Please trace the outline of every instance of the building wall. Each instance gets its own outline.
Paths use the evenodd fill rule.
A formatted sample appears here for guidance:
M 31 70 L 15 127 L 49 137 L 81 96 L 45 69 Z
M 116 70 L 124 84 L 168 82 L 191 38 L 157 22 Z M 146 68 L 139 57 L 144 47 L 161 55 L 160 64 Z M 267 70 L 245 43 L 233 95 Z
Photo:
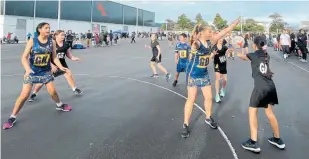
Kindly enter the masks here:
M 68 20 L 72 20 L 92 22 L 109 23 L 131 25 L 136 25 L 143 26 L 154 27 L 155 23 L 155 13 L 148 11 L 110 1 L 102 0 L 94 1 L 94 0 L 86 1 L 60 1 L 60 19 Z M 59 1 L 5 1 L 5 15 L 33 17 L 58 19 L 58 11 Z
M 51 30 L 57 30 L 58 26 L 58 22 L 57 19 L 40 18 L 36 18 L 20 16 L 0 16 L 0 28 L 4 28 L 0 30 L 0 36 L 6 35 L 9 32 L 15 33 L 17 37 L 22 41 L 26 39 L 26 34 L 28 33 L 32 33 L 35 31 L 35 27 L 40 23 L 42 22 L 46 22 L 50 24 Z M 92 25 L 98 25 L 99 30 L 103 29 L 108 31 L 111 30 L 115 31 L 120 30 L 125 30 L 129 32 L 137 31 L 142 32 L 144 31 L 149 32 L 154 32 L 158 31 L 158 28 L 154 27 L 147 27 L 132 25 L 115 24 L 109 23 L 104 23 L 92 22 L 94 23 L 84 21 L 64 20 L 60 20 L 60 29 L 65 30 L 71 30 L 76 33 L 84 33 L 88 31 L 89 30 L 93 30 Z M 26 21 L 25 28 L 21 30 L 19 26 L 18 28 L 18 20 L 24 20 Z

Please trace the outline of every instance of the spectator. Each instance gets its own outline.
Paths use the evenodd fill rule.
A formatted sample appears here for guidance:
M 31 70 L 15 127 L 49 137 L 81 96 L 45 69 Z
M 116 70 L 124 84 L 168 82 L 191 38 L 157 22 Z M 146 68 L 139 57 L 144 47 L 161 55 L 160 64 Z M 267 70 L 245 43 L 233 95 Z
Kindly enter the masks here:
M 88 32 L 86 35 L 86 44 L 88 48 L 90 47 L 92 36 L 92 34 L 89 29 Z
M 298 37 L 297 44 L 302 54 L 302 59 L 299 61 L 303 62 L 307 62 L 307 38 L 306 34 L 307 35 L 305 31 L 302 29 L 300 29 L 298 34 L 297 37 Z

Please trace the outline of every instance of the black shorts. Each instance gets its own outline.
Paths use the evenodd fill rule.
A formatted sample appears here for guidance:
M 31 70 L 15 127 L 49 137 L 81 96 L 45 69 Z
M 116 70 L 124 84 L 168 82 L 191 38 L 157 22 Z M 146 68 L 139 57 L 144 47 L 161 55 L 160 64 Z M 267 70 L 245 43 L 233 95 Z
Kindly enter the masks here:
M 226 65 L 223 65 L 215 64 L 214 69 L 214 71 L 219 73 L 222 74 L 227 74 L 227 72 Z
M 161 61 L 162 55 L 160 54 L 158 59 L 157 56 L 153 56 L 150 61 L 152 62 L 161 63 Z
M 53 76 L 56 77 L 60 76 L 64 74 L 65 74 L 65 72 L 59 69 L 54 73 L 53 72 Z M 61 63 L 63 67 L 68 68 L 68 66 L 66 62 L 64 61 L 66 60 L 60 60 Z
M 278 99 L 276 90 L 275 86 L 273 86 L 266 88 L 258 87 L 254 87 L 250 100 L 250 107 L 259 108 L 267 108 L 268 106 L 268 104 L 273 105 L 278 104 Z
M 248 43 L 245 43 L 243 47 L 244 48 L 248 47 Z

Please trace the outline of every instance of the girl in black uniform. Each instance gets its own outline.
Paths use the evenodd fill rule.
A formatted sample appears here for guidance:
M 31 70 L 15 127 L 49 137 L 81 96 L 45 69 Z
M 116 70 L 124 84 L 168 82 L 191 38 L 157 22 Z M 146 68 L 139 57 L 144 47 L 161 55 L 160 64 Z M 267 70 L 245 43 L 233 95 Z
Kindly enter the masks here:
M 57 56 L 63 67 L 68 68 L 68 66 L 65 60 L 65 56 L 66 56 L 72 60 L 74 61 L 78 61 L 81 59 L 80 58 L 72 56 L 70 46 L 70 44 L 64 41 L 65 35 L 63 30 L 59 30 L 55 32 L 55 37 L 56 45 L 57 51 L 56 49 Z M 61 75 L 64 75 L 72 89 L 74 93 L 74 94 L 79 95 L 83 93 L 84 92 L 80 89 L 76 88 L 74 79 L 72 74 L 71 71 L 65 71 L 67 72 L 62 71 L 55 66 L 53 63 L 51 64 L 54 77 L 57 77 Z M 33 92 L 28 101 L 30 102 L 34 101 L 37 96 L 37 94 L 39 91 L 43 86 L 43 84 L 38 84 L 36 85 L 35 86 Z
M 161 54 L 161 50 L 159 44 L 157 40 L 156 34 L 151 34 L 151 46 L 150 46 L 152 50 L 153 55 L 150 61 L 150 66 L 153 72 L 153 75 L 150 77 L 157 78 L 159 77 L 156 70 L 155 65 L 156 63 L 157 65 L 157 66 L 160 70 L 166 74 L 166 78 L 167 82 L 171 77 L 171 74 L 169 73 L 168 72 L 165 68 L 165 67 L 162 66 L 161 61 L 162 56 Z
M 215 85 L 216 89 L 216 93 L 215 100 L 217 103 L 222 101 L 221 100 L 220 97 L 224 97 L 225 95 L 225 89 L 227 81 L 227 60 L 226 55 L 228 52 L 228 47 L 223 44 L 223 39 L 219 39 L 217 43 L 214 47 L 214 48 L 212 49 L 217 51 L 217 53 L 214 58 L 214 68 L 216 76 L 216 81 Z M 222 88 L 220 89 L 220 81 L 222 78 Z M 219 93 L 220 90 L 220 94 Z
M 246 55 L 246 53 L 247 55 L 249 51 L 248 48 L 248 44 L 249 36 L 247 33 L 244 38 L 244 43 L 242 51 L 242 53 Z
M 254 82 L 254 88 L 250 99 L 249 116 L 249 121 L 251 138 L 241 144 L 244 149 L 259 153 L 258 152 L 262 151 L 257 143 L 258 121 L 257 112 L 258 114 L 258 108 L 265 108 L 265 113 L 269 121 L 274 134 L 275 135 L 267 140 L 273 145 L 280 149 L 284 149 L 285 145 L 282 139 L 280 139 L 279 126 L 276 117 L 273 112 L 272 107 L 273 105 L 278 104 L 277 94 L 275 85 L 272 79 L 272 74 L 273 74 L 270 70 L 269 66 L 269 62 L 270 58 L 266 51 L 264 47 L 267 43 L 266 39 L 261 36 L 257 36 L 254 40 L 253 48 L 256 52 L 247 54 L 248 55 L 238 54 L 241 59 L 248 61 L 249 60 L 251 61 L 252 75 Z

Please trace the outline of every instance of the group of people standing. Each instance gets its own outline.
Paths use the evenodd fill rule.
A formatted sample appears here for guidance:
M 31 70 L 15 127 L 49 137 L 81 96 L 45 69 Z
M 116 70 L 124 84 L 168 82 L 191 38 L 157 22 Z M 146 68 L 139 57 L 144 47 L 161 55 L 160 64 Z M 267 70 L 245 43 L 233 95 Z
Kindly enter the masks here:
M 216 102 L 220 102 L 222 97 L 226 96 L 226 92 L 225 89 L 227 81 L 227 55 L 235 51 L 231 43 L 230 36 L 229 34 L 238 23 L 239 23 L 240 19 L 238 19 L 228 27 L 214 34 L 211 27 L 200 25 L 196 25 L 189 40 L 186 34 L 181 34 L 175 50 L 175 58 L 176 70 L 175 81 L 173 82 L 173 86 L 177 85 L 180 72 L 185 72 L 186 76 L 187 93 L 188 93 L 186 102 L 184 106 L 184 117 L 183 130 L 181 136 L 185 138 L 189 137 L 191 130 L 189 126 L 194 103 L 198 93 L 198 88 L 200 88 L 204 97 L 205 117 L 205 123 L 215 130 L 219 126 L 212 116 L 212 110 L 213 102 L 212 91 L 208 67 L 212 59 L 213 60 L 215 75 L 216 73 L 216 96 L 215 98 Z M 246 61 L 251 61 L 252 75 L 254 82 L 254 88 L 250 99 L 249 114 L 250 138 L 241 143 L 241 145 L 244 149 L 255 152 L 260 152 L 261 150 L 257 142 L 258 122 L 258 118 L 257 114 L 259 108 L 263 108 L 273 130 L 273 136 L 268 138 L 268 142 L 280 149 L 284 149 L 285 145 L 283 141 L 280 137 L 278 122 L 272 110 L 272 106 L 278 103 L 278 99 L 275 85 L 272 79 L 273 74 L 269 66 L 269 62 L 270 58 L 266 50 L 267 42 L 266 38 L 263 36 L 256 36 L 253 40 L 254 53 L 248 53 L 249 41 L 248 43 L 249 37 L 245 36 L 245 43 L 242 45 L 246 53 L 240 50 L 237 54 L 238 57 Z M 158 67 L 166 76 L 166 80 L 170 79 L 171 75 L 161 64 L 162 58 L 161 49 L 155 34 L 152 34 L 152 37 L 150 47 L 152 50 L 153 56 L 150 63 L 153 73 L 152 77 L 156 78 L 159 77 L 155 69 L 155 63 Z M 222 80 L 222 87 L 220 90 L 220 83 Z
M 191 131 L 189 126 L 194 103 L 200 88 L 204 97 L 205 117 L 205 123 L 215 130 L 219 126 L 212 116 L 212 108 L 213 104 L 212 97 L 212 90 L 208 67 L 213 59 L 214 69 L 216 73 L 216 102 L 221 102 L 220 97 L 224 97 L 226 94 L 225 88 L 227 80 L 227 63 L 226 54 L 233 50 L 229 41 L 224 44 L 225 38 L 239 22 L 240 17 L 228 27 L 214 34 L 211 27 L 196 24 L 189 40 L 186 34 L 181 34 L 175 49 L 176 74 L 173 86 L 177 85 L 180 72 L 185 72 L 186 76 L 186 82 L 188 94 L 187 99 L 184 105 L 184 117 L 183 128 L 181 136 L 185 138 L 189 137 Z M 20 96 L 17 99 L 12 112 L 10 116 L 3 126 L 3 130 L 13 128 L 17 115 L 32 92 L 33 84 L 35 88 L 30 98 L 30 102 L 34 100 L 39 89 L 44 85 L 52 98 L 56 104 L 56 110 L 67 112 L 72 111 L 72 107 L 62 102 L 59 97 L 54 84 L 54 78 L 60 75 L 65 76 L 74 93 L 78 95 L 84 92 L 76 87 L 71 73 L 64 59 L 66 56 L 72 60 L 76 61 L 81 60 L 71 54 L 69 45 L 64 40 L 64 31 L 61 30 L 55 31 L 54 38 L 50 37 L 50 25 L 47 23 L 40 23 L 36 30 L 38 35 L 28 41 L 22 57 L 22 63 L 25 70 L 23 86 Z M 272 110 L 272 106 L 278 103 L 276 88 L 272 78 L 273 72 L 270 70 L 269 63 L 270 58 L 265 47 L 267 43 L 265 38 L 261 36 L 256 36 L 253 41 L 254 43 L 253 48 L 256 52 L 248 54 L 238 53 L 237 56 L 242 59 L 247 61 L 251 61 L 252 75 L 254 82 L 254 88 L 250 99 L 249 112 L 250 138 L 240 145 L 245 149 L 256 152 L 262 151 L 257 143 L 258 120 L 257 113 L 259 108 L 265 108 L 266 115 L 274 132 L 274 136 L 267 139 L 270 143 L 281 149 L 285 149 L 285 145 L 280 136 L 278 122 Z M 160 46 L 157 40 L 156 34 L 152 34 L 150 47 L 153 54 L 150 64 L 153 73 L 152 77 L 156 78 L 159 77 L 155 65 L 165 74 L 167 82 L 171 78 L 171 74 L 161 65 L 162 58 L 162 54 Z M 223 82 L 222 89 L 219 88 L 221 79 Z

